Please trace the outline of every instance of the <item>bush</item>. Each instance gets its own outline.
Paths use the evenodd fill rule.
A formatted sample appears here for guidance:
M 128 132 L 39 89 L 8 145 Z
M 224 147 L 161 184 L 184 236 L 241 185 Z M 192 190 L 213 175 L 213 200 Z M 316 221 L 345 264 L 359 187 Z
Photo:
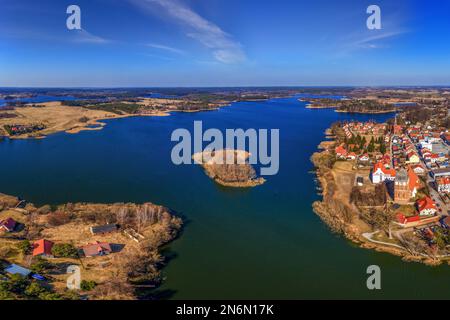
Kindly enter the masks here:
M 63 225 L 70 222 L 71 218 L 71 214 L 66 212 L 59 211 L 57 212 L 51 213 L 47 218 L 47 222 L 52 226 L 58 226 Z
M 66 244 L 55 244 L 52 248 L 52 254 L 57 257 L 74 258 L 78 257 L 78 250 L 71 244 Z
M 52 264 L 43 258 L 42 257 L 38 257 L 36 262 L 32 264 L 30 268 L 31 270 L 32 271 L 36 273 L 41 273 L 51 268 L 52 266 Z
M 90 291 L 94 289 L 97 285 L 98 284 L 94 281 L 90 281 L 82 280 L 80 286 L 81 290 L 84 291 Z
M 43 294 L 47 292 L 47 289 L 46 289 L 38 283 L 37 282 L 33 282 L 26 288 L 24 293 L 28 296 L 33 297 L 38 297 Z
M 27 254 L 28 254 L 32 247 L 30 241 L 26 240 L 24 240 L 19 243 L 18 248 L 22 254 L 26 255 Z
M 40 214 L 47 214 L 51 212 L 51 207 L 49 205 L 45 205 L 37 209 L 37 213 Z

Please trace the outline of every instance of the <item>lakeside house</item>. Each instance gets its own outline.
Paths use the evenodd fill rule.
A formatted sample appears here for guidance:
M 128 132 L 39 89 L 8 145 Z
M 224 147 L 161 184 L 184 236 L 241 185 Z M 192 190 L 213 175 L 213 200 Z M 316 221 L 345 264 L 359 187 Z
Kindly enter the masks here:
M 96 241 L 95 243 L 91 243 L 84 246 L 81 249 L 86 257 L 102 256 L 111 254 L 112 252 L 111 246 L 109 243 Z
M 118 228 L 116 224 L 105 224 L 107 225 L 103 225 L 90 227 L 90 230 L 93 235 L 96 235 L 110 233 L 114 232 L 118 230 Z
M 54 243 L 51 241 L 43 239 L 42 239 L 33 243 L 33 256 L 42 256 L 44 257 L 53 258 L 52 249 Z
M 335 151 L 337 158 L 344 159 L 346 158 L 348 153 L 344 146 L 342 145 L 341 145 L 337 147 L 336 146 Z
M 0 232 L 13 232 L 17 224 L 17 222 L 13 219 L 11 218 L 7 218 L 7 219 L 0 221 Z

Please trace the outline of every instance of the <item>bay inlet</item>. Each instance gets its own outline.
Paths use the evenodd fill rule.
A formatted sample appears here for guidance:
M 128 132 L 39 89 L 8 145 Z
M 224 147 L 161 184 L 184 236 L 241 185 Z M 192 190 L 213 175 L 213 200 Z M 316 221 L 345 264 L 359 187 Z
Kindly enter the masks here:
M 185 220 L 185 229 L 180 238 L 166 247 L 167 265 L 164 270 L 165 282 L 159 290 L 161 298 L 176 299 L 237 299 L 364 298 L 449 298 L 449 266 L 429 267 L 421 264 L 404 262 L 398 257 L 359 248 L 342 237 L 332 234 L 313 212 L 311 206 L 312 202 L 319 199 L 311 170 L 313 166 L 309 159 L 319 143 L 324 140 L 324 131 L 335 121 L 352 119 L 364 121 L 372 119 L 382 122 L 393 115 L 370 115 L 337 113 L 330 109 L 306 109 L 307 102 L 300 102 L 297 97 L 265 101 L 236 103 L 216 111 L 193 113 L 174 113 L 169 117 L 135 117 L 104 121 L 108 124 L 101 130 L 82 132 L 76 134 L 56 133 L 43 140 L 4 140 L 0 142 L 0 192 L 19 196 L 36 204 L 57 204 L 69 202 L 142 202 L 147 201 L 166 206 L 178 212 Z M 192 129 L 194 121 L 202 121 L 205 128 L 280 129 L 280 169 L 277 175 L 267 177 L 265 185 L 247 189 L 232 189 L 220 186 L 206 176 L 199 165 L 177 166 L 172 163 L 170 157 L 173 144 L 170 140 L 172 131 L 179 128 Z M 375 264 L 382 268 L 382 291 L 369 291 L 366 286 L 367 267 Z

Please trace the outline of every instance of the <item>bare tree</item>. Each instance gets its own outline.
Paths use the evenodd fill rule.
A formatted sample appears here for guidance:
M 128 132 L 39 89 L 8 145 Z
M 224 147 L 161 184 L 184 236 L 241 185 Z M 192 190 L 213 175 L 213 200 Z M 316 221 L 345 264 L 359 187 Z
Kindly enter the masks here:
M 123 205 L 116 210 L 115 211 L 117 223 L 121 225 L 125 225 L 127 222 L 128 217 L 129 213 L 129 209 Z

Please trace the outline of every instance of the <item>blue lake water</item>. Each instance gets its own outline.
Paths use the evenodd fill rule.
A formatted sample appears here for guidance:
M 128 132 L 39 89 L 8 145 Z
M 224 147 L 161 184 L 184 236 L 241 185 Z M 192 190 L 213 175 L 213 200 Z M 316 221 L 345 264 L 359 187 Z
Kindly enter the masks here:
M 348 119 L 385 121 L 390 115 L 364 115 L 336 113 L 327 109 L 317 110 L 305 108 L 306 103 L 300 102 L 294 97 L 260 102 L 241 102 L 217 111 L 194 113 L 175 113 L 169 117 L 147 117 L 110 120 L 104 130 L 82 132 L 75 135 L 60 133 L 41 140 L 4 141 L 0 143 L 0 192 L 17 195 L 37 204 L 86 201 L 93 202 L 142 202 L 149 201 L 167 206 L 178 212 L 187 220 L 182 236 L 166 248 L 164 253 L 170 258 L 164 272 L 166 279 L 160 290 L 163 298 L 210 299 L 230 298 L 237 299 L 359 298 L 450 298 L 450 268 L 446 266 L 433 268 L 418 264 L 404 262 L 398 257 L 359 248 L 339 236 L 332 234 L 311 209 L 312 202 L 318 199 L 312 174 L 307 173 L 314 168 L 308 159 L 324 138 L 324 131 L 335 121 Z M 277 175 L 269 177 L 264 185 L 250 189 L 231 189 L 218 186 L 206 176 L 199 166 L 174 166 L 169 155 L 174 144 L 170 140 L 171 132 L 178 128 L 192 129 L 194 120 L 202 120 L 204 128 L 256 128 L 280 128 L 280 170 Z M 374 264 L 380 266 L 382 271 L 382 291 L 369 291 L 366 287 L 366 267 Z

